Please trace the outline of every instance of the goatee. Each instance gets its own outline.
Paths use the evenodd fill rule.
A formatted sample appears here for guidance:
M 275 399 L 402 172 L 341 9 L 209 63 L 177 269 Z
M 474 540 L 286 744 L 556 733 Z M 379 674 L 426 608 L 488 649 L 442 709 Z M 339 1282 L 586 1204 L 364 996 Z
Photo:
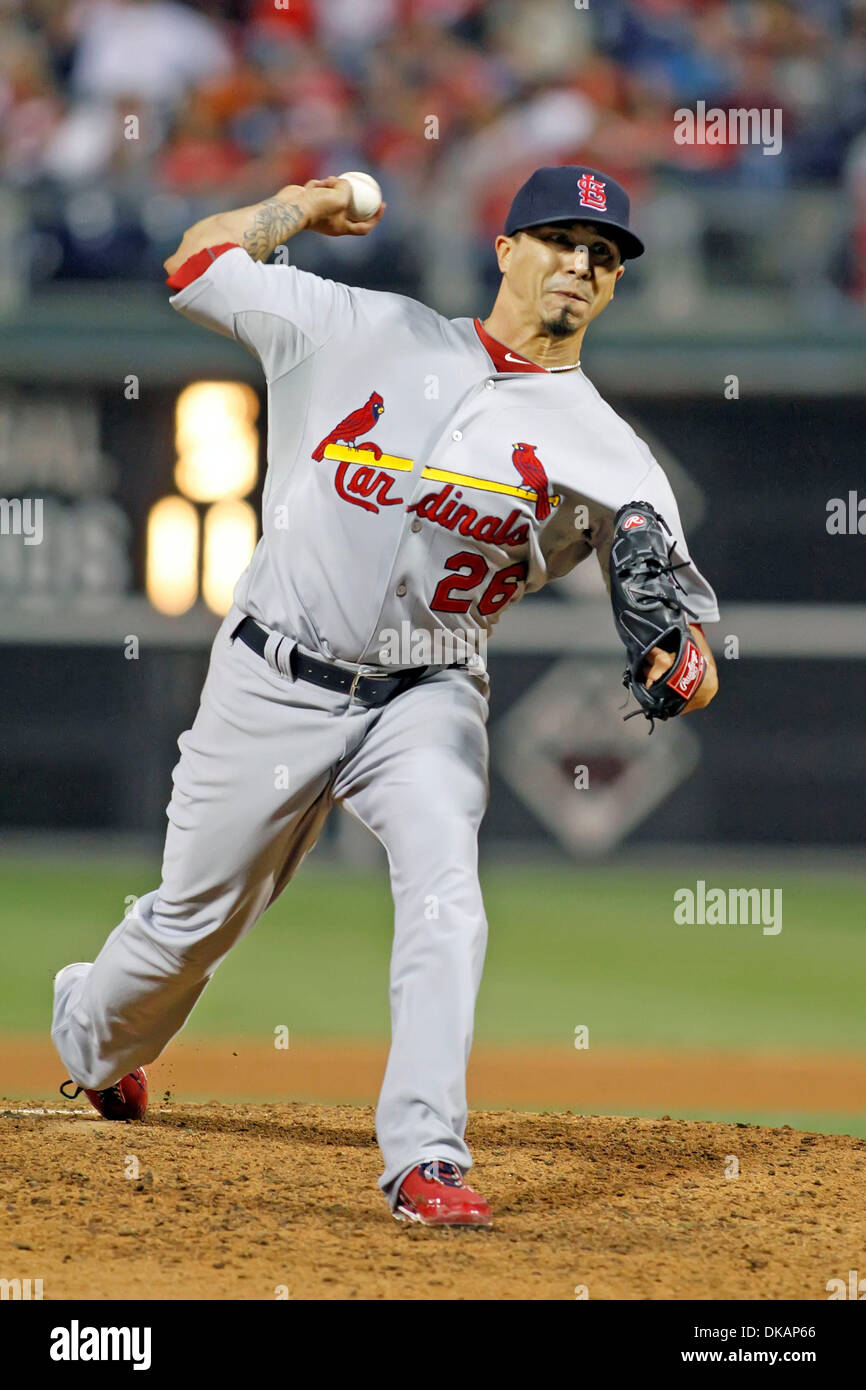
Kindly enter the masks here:
M 576 332 L 576 326 L 572 317 L 572 312 L 567 306 L 563 307 L 556 316 L 542 320 L 543 327 L 553 338 L 563 338 L 571 336 Z

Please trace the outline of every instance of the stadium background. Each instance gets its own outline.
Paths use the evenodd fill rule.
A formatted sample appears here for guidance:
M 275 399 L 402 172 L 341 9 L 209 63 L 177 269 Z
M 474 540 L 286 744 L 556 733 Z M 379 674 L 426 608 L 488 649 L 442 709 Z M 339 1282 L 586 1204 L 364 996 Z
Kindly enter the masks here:
M 7 506 L 0 543 L 0 881 L 4 967 L 0 1093 L 50 1096 L 58 1068 L 45 1037 L 53 971 L 70 959 L 89 959 L 134 897 L 154 886 L 177 735 L 192 719 L 227 578 L 240 567 L 264 470 L 264 400 L 254 362 L 235 346 L 183 323 L 167 307 L 161 264 L 192 220 L 309 178 L 358 167 L 377 175 L 390 207 L 381 229 L 360 242 L 303 235 L 289 246 L 291 262 L 333 277 L 417 296 L 450 315 L 488 312 L 496 283 L 491 243 L 514 188 L 540 163 L 591 162 L 625 182 L 650 253 L 629 267 L 613 309 L 589 335 L 583 363 L 595 385 L 650 443 L 673 477 L 694 553 L 720 594 L 720 696 L 709 714 L 655 731 L 621 722 L 621 654 L 593 562 L 505 617 L 491 646 L 493 791 L 481 843 L 492 938 L 479 1012 L 473 1103 L 768 1120 L 865 1134 L 866 1037 L 859 989 L 866 957 L 862 928 L 864 569 L 856 509 L 866 417 L 866 6 L 856 2 L 591 0 L 584 10 L 564 0 L 294 0 L 286 10 L 271 4 L 52 3 L 2 0 L 0 21 L 0 497 L 43 502 L 44 536 L 38 546 L 15 534 Z M 381 852 L 347 817 L 335 814 L 300 877 L 224 966 L 158 1074 L 177 1096 L 368 1101 L 375 1096 L 386 1044 L 390 902 Z M 673 112 L 696 104 L 781 109 L 785 138 L 776 157 L 754 146 L 676 145 Z M 784 929 L 676 925 L 672 893 L 696 885 L 783 890 Z M 855 493 L 845 535 L 828 529 L 828 502 Z M 273 1048 L 277 1027 L 290 1030 L 289 1051 Z M 589 789 L 575 788 L 576 767 L 588 768 Z

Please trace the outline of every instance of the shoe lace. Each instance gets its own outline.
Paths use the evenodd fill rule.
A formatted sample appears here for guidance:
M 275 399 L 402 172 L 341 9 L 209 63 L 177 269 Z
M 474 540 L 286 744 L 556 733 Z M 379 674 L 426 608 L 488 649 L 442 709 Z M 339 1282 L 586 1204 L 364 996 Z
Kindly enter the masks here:
M 445 1160 L 432 1160 L 420 1165 L 421 1176 L 427 1181 L 438 1182 L 443 1185 L 459 1187 L 463 1186 L 462 1174 L 455 1163 Z
M 73 1100 L 83 1093 L 85 1088 L 78 1085 L 69 1078 L 59 1088 L 60 1093 L 65 1098 Z M 124 1096 L 119 1082 L 97 1093 L 102 1097 L 110 1096 L 120 1104 L 124 1103 Z M 66 1088 L 70 1085 L 76 1086 L 74 1092 L 70 1094 Z

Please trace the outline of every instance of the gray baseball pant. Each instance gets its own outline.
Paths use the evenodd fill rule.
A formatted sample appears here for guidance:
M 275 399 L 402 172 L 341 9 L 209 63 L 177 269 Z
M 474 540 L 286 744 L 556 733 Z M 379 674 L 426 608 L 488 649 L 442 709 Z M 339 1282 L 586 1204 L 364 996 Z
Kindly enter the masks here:
M 135 1067 L 155 1060 L 183 1025 L 221 960 L 284 889 L 316 839 L 334 802 L 350 812 L 378 838 L 387 852 L 395 913 L 390 975 L 392 1043 L 376 1114 L 377 1135 L 386 1167 L 379 1183 L 393 1207 L 402 1178 L 416 1164 L 429 1158 L 450 1159 L 466 1171 L 472 1162 L 464 1137 L 467 1114 L 465 1076 L 488 931 L 477 873 L 477 833 L 487 803 L 487 679 L 460 669 L 440 669 L 377 710 L 291 676 L 289 642 L 271 634 L 263 659 L 231 635 L 243 615 L 233 608 L 217 634 L 196 720 L 179 739 L 181 758 L 174 771 L 160 888 L 140 898 L 109 937 L 93 964 L 68 965 L 56 978 L 52 1038 L 71 1078 L 81 1086 L 103 1090 Z

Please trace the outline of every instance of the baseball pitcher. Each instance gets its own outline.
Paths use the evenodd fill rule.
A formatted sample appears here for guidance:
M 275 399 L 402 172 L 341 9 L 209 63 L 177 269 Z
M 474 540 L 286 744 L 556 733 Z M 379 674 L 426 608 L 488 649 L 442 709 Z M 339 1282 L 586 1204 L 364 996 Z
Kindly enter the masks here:
M 539 169 L 517 193 L 495 249 L 502 281 L 488 317 L 448 319 L 411 298 L 345 285 L 293 267 L 264 264 L 277 246 L 306 230 L 326 235 L 373 235 L 385 206 L 365 222 L 350 220 L 350 185 L 335 177 L 286 188 L 260 204 L 206 218 L 189 229 L 167 265 L 172 307 L 194 323 L 236 339 L 257 358 L 267 383 L 269 431 L 261 538 L 217 635 L 196 719 L 179 740 L 160 886 L 142 898 L 111 934 L 94 962 L 68 965 L 56 977 L 52 1037 L 74 1085 L 108 1118 L 141 1118 L 147 1103 L 145 1065 L 178 1033 L 221 960 L 287 886 L 335 803 L 357 818 L 386 848 L 395 905 L 390 987 L 392 1042 L 375 1121 L 385 1167 L 379 1183 L 396 1218 L 426 1224 L 490 1226 L 490 1205 L 466 1184 L 466 1070 L 487 934 L 477 863 L 477 834 L 487 801 L 488 680 L 482 643 L 506 609 L 596 553 L 607 582 L 628 660 L 627 681 L 651 721 L 707 706 L 717 690 L 716 666 L 700 625 L 719 620 L 714 593 L 690 557 L 671 487 L 649 449 L 601 398 L 579 366 L 584 334 L 611 301 L 627 261 L 642 254 L 625 191 L 602 171 L 568 165 Z M 388 632 L 409 635 L 406 647 L 386 642 Z

